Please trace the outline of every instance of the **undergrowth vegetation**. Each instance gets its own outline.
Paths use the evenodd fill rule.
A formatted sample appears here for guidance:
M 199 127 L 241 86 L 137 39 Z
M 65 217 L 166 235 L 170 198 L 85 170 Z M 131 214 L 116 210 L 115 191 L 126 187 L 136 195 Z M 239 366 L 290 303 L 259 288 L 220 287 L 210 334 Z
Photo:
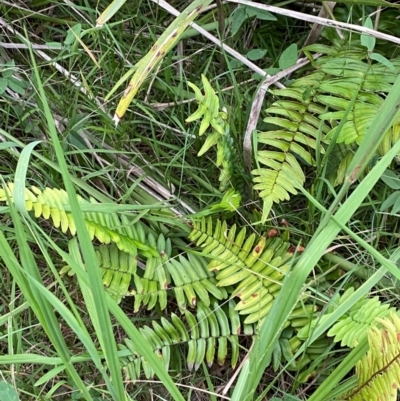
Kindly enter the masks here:
M 175 2 L 150 1 L 49 2 L 45 0 L 24 4 L 0 3 L 0 265 L 1 269 L 0 340 L 0 400 L 215 400 L 254 401 L 396 400 L 400 382 L 399 253 L 398 241 L 400 125 L 400 13 L 398 4 L 381 1 L 330 3 L 287 2 L 270 5 L 243 0 Z

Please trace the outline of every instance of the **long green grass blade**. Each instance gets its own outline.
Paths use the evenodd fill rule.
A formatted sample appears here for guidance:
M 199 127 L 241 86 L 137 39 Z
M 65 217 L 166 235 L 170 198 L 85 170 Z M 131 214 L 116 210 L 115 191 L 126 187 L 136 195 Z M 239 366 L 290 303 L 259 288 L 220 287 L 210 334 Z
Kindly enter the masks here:
M 89 392 L 71 362 L 71 356 L 60 329 L 59 324 L 51 304 L 46 300 L 32 283 L 32 279 L 44 287 L 41 279 L 39 270 L 32 252 L 27 242 L 23 225 L 13 205 L 10 205 L 10 211 L 16 231 L 16 237 L 21 260 L 21 266 L 16 258 L 2 231 L 0 231 L 0 253 L 3 260 L 8 269 L 16 281 L 18 285 L 41 324 L 55 348 L 71 379 L 87 400 L 92 400 Z
M 93 247 L 86 229 L 77 200 L 76 195 L 68 169 L 47 101 L 34 58 L 31 51 L 31 58 L 34 69 L 37 89 L 41 98 L 41 102 L 48 126 L 48 130 L 53 143 L 58 162 L 54 167 L 61 173 L 69 199 L 72 214 L 76 224 L 79 243 L 87 273 L 85 279 L 88 286 L 81 290 L 91 289 L 89 296 L 93 298 L 91 313 L 91 319 L 95 326 L 95 330 L 107 363 L 107 367 L 112 379 L 108 383 L 108 389 L 114 400 L 125 400 L 124 385 L 122 379 L 120 363 L 107 306 L 116 317 L 119 322 L 125 329 L 130 337 L 140 345 L 138 350 L 149 362 L 156 373 L 164 383 L 166 387 L 175 400 L 183 400 L 182 396 L 163 366 L 156 357 L 149 345 L 142 337 L 133 324 L 112 300 L 106 295 L 101 282 L 100 273 Z M 81 270 L 82 278 L 86 275 Z M 38 158 L 43 158 L 38 153 Z M 69 366 L 65 364 L 68 371 Z
M 72 214 L 77 228 L 77 234 L 82 252 L 90 284 L 90 290 L 95 302 L 95 308 L 94 313 L 91 317 L 94 323 L 99 322 L 95 326 L 95 330 L 103 351 L 106 357 L 108 367 L 111 377 L 112 386 L 108 388 L 113 399 L 120 401 L 125 400 L 125 393 L 120 364 L 117 355 L 117 347 L 113 333 L 112 326 L 105 299 L 105 294 L 100 275 L 100 271 L 92 243 L 83 218 L 82 211 L 80 210 L 74 187 L 71 180 L 59 137 L 58 136 L 40 77 L 39 71 L 31 48 L 30 47 L 31 61 L 33 66 L 37 89 L 40 96 L 44 114 L 48 125 L 48 129 L 55 151 L 65 187 L 67 191 Z
M 110 20 L 121 7 L 125 4 L 126 0 L 113 0 L 109 5 L 101 14 L 97 20 L 96 22 L 96 26 L 99 27 L 103 26 L 106 23 Z

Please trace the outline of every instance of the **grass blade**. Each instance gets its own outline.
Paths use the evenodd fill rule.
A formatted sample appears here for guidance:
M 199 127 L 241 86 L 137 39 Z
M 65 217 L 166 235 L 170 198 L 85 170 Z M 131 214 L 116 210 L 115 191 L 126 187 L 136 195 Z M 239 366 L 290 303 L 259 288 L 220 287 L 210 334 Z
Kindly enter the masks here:
M 173 21 L 160 37 L 150 50 L 137 64 L 134 68 L 137 68 L 117 107 L 114 117 L 116 126 L 122 118 L 136 94 L 146 78 L 154 68 L 175 45 L 182 34 L 193 20 L 198 16 L 201 11 L 211 3 L 211 0 L 195 0 Z M 116 89 L 114 87 L 112 91 Z

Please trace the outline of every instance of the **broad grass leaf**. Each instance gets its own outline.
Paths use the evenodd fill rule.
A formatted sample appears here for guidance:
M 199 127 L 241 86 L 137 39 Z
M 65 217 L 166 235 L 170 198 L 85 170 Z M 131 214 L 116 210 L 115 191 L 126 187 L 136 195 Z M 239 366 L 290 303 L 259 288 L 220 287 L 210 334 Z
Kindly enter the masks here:
M 396 191 L 397 197 L 393 206 L 391 213 L 393 215 L 397 214 L 400 210 L 400 193 Z
M 361 44 L 367 48 L 369 52 L 372 52 L 375 46 L 376 40 L 373 36 L 364 34 L 362 34 L 361 37 Z M 373 29 L 373 25 L 372 21 L 370 17 L 368 17 L 365 22 L 364 25 L 366 27 L 370 29 Z
M 4 93 L 6 91 L 8 84 L 8 80 L 4 78 L 0 78 L 0 95 Z
M 369 57 L 370 57 L 370 59 L 374 60 L 384 65 L 390 69 L 391 71 L 395 72 L 395 68 L 394 66 L 387 58 L 380 54 L 376 53 L 372 53 Z
M 66 46 L 73 44 L 76 40 L 77 37 L 79 37 L 82 29 L 82 25 L 81 24 L 77 24 L 75 25 L 69 29 L 65 40 L 64 43 L 64 45 L 68 45 Z
M 239 30 L 247 18 L 247 14 L 244 7 L 238 7 L 234 13 L 232 22 L 231 31 L 232 35 L 235 35 Z
M 269 21 L 277 21 L 277 19 L 274 15 L 269 12 L 265 10 L 263 10 L 249 6 L 247 8 L 246 6 L 247 16 L 250 18 L 254 16 L 259 19 Z

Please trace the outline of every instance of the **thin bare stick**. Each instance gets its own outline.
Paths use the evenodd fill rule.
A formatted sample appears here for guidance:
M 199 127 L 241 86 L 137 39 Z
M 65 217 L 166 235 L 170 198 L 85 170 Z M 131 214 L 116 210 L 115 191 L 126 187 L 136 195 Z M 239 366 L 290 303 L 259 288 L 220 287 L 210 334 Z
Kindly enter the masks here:
M 374 24 L 374 30 L 377 30 L 379 26 L 379 24 L 382 8 L 380 5 L 377 9 L 376 16 Z
M 46 45 L 32 44 L 32 48 L 35 50 L 62 50 L 62 45 L 60 44 Z M 29 46 L 24 44 L 14 43 L 8 43 L 0 42 L 0 47 L 10 49 L 29 49 Z
M 224 388 L 222 392 L 222 396 L 225 396 L 229 391 L 241 370 L 242 370 L 243 366 L 248 359 L 250 351 L 250 349 L 248 353 L 242 361 L 239 366 L 235 371 L 230 379 Z M 251 349 L 253 346 L 252 344 Z
M 228 0 L 228 2 L 233 3 L 247 5 L 247 6 L 263 10 L 297 19 L 335 28 L 341 28 L 348 31 L 358 32 L 364 34 L 368 35 L 394 43 L 400 44 L 400 38 L 390 35 L 385 34 L 362 26 L 341 22 L 319 17 L 306 14 L 277 7 L 262 4 L 245 0 Z
M 266 72 L 239 53 L 230 47 L 224 44 L 218 39 L 205 30 L 195 23 L 190 23 L 191 27 L 198 31 L 198 32 L 221 48 L 226 52 L 241 62 L 248 67 L 253 71 L 264 77 L 270 77 Z M 160 6 L 173 15 L 178 16 L 180 12 L 163 0 L 151 0 Z M 278 82 L 276 82 L 277 87 L 283 88 L 283 85 Z

